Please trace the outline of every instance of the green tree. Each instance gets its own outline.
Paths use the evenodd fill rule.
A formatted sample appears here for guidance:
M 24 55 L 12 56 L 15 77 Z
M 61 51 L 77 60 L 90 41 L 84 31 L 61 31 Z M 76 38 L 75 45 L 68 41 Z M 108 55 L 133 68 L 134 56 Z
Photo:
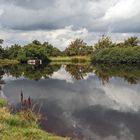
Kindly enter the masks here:
M 5 40 L 1 39 L 0 40 L 0 59 L 2 59 L 4 55 L 4 49 L 2 47 L 3 41 Z
M 53 48 L 51 55 L 52 56 L 61 56 L 62 54 L 62 53 L 58 48 L 54 47 Z
M 33 44 L 37 45 L 41 45 L 41 42 L 37 40 L 33 40 L 32 43 Z
M 67 49 L 66 47 L 65 54 L 71 56 L 77 55 L 81 55 L 82 50 L 84 50 L 84 49 L 86 45 L 86 44 L 83 40 L 79 39 L 75 39 L 77 40 L 72 41 L 69 46 Z
M 48 43 L 50 42 L 44 42 L 42 45 L 42 47 L 44 47 L 48 56 L 51 56 L 53 50 L 53 46 L 50 44 Z
M 127 46 L 132 46 L 130 47 L 138 46 L 139 41 L 138 37 L 130 37 L 124 41 L 124 45 Z
M 43 61 L 47 61 L 48 59 L 47 53 L 45 49 L 45 48 L 42 47 L 42 45 L 38 45 L 34 43 L 30 43 L 32 44 L 29 44 L 23 47 L 21 51 L 19 52 L 18 56 L 18 60 L 22 62 L 25 62 L 30 59 L 37 59 L 35 58 L 40 59 Z
M 113 43 L 110 37 L 103 35 L 94 46 L 95 49 L 97 50 L 101 50 L 101 49 L 113 47 Z
M 46 51 L 48 56 L 61 56 L 62 54 L 62 53 L 58 48 L 54 47 L 52 47 L 54 46 L 48 43 L 50 42 L 44 42 L 42 45 L 42 47 L 44 47 Z
M 64 55 L 73 56 L 77 56 L 75 55 L 80 56 L 89 55 L 93 50 L 92 46 L 87 46 L 87 45 L 84 41 L 80 39 L 77 39 L 73 41 L 69 44 L 68 48 L 66 48 L 64 52 L 66 54 Z
M 17 44 L 15 44 L 10 47 L 6 49 L 8 54 L 8 58 L 11 59 L 17 59 L 17 57 L 21 49 L 21 46 Z
M 3 44 L 4 40 L 2 39 L 0 39 L 0 45 Z

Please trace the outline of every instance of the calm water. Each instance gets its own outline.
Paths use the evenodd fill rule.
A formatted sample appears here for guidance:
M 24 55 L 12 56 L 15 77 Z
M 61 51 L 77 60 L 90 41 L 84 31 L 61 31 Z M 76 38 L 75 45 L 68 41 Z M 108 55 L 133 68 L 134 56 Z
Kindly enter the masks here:
M 15 108 L 19 105 L 21 88 L 25 97 L 31 96 L 32 100 L 36 106 L 36 111 L 39 107 L 43 118 L 40 124 L 42 128 L 48 131 L 58 135 L 65 136 L 69 136 L 76 140 L 140 140 L 140 70 L 140 66 L 128 66 L 124 65 L 120 66 L 100 65 L 78 64 L 70 64 L 64 65 L 54 64 L 50 64 L 46 66 L 41 66 L 37 67 L 28 65 L 23 65 L 0 67 L 1 96 L 5 96 L 11 105 L 12 104 Z

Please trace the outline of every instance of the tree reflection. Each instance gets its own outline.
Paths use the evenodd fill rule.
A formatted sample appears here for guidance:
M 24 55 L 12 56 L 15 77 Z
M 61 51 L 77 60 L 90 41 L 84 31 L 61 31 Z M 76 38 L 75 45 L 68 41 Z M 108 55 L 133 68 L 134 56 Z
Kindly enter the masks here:
M 85 78 L 86 77 L 88 73 L 92 73 L 94 72 L 99 79 L 101 82 L 102 80 L 102 84 L 104 84 L 110 81 L 110 78 L 114 77 L 118 77 L 122 78 L 131 84 L 137 84 L 137 83 L 140 79 L 140 66 L 136 65 L 119 65 L 95 64 L 96 65 L 88 64 L 79 64 L 73 63 L 75 64 L 70 63 L 72 64 L 65 64 L 65 69 L 71 76 L 73 78 L 77 80 L 81 80 Z M 11 75 L 17 78 L 22 76 L 29 79 L 34 80 L 40 80 L 43 76 L 43 78 L 47 78 L 53 75 L 53 73 L 58 71 L 61 67 L 62 64 L 57 64 L 39 65 L 40 66 L 34 65 L 36 66 L 30 65 L 25 64 L 23 65 L 20 64 L 18 65 L 0 66 L 0 79 L 2 79 L 2 77 L 4 74 Z
M 26 78 L 33 80 L 40 80 L 43 76 L 43 78 L 47 78 L 53 74 L 54 72 L 59 70 L 61 66 L 62 65 L 38 65 L 40 66 L 34 65 L 36 66 L 31 65 L 23 64 L 25 65 L 21 64 L 23 65 L 16 65 L 8 66 L 4 67 L 5 71 L 6 74 L 8 75 L 12 75 L 12 76 L 17 78 L 23 76 Z
M 85 76 L 87 76 L 87 73 L 93 72 L 93 66 L 91 65 L 86 64 L 88 65 L 83 65 L 77 64 L 79 65 L 75 65 L 69 64 L 71 65 L 66 65 L 65 69 L 74 79 L 79 80 L 84 79 Z
M 4 74 L 4 70 L 0 67 L 0 96 L 4 96 L 2 94 L 2 88 L 5 83 L 2 79 L 2 78 Z
M 104 85 L 107 82 L 109 82 L 109 79 L 112 77 L 118 77 L 122 78 L 128 82 L 128 83 L 133 84 L 137 84 L 137 83 L 140 79 L 140 66 L 136 65 L 113 65 L 101 64 L 97 64 L 99 65 L 95 65 L 95 73 L 102 82 Z

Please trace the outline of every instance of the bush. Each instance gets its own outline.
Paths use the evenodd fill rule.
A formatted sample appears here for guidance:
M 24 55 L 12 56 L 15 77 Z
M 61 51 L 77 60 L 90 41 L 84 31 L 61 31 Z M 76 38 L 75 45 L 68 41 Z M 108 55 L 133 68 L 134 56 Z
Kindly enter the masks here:
M 94 55 L 92 59 L 95 62 L 110 63 L 140 63 L 140 47 L 130 47 L 122 48 L 115 47 L 111 48 L 106 48 L 101 50 L 95 54 Z
M 110 37 L 108 37 L 104 35 L 103 35 L 94 46 L 95 50 L 97 51 L 102 49 L 107 48 L 113 47 L 113 43 Z

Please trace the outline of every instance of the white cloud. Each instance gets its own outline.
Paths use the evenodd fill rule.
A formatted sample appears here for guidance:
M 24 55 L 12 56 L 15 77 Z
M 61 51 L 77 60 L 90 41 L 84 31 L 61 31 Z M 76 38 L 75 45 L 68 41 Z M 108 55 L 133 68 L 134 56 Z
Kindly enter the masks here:
M 131 35 L 135 35 L 139 36 L 140 30 L 140 10 L 139 8 L 140 4 L 139 0 L 98 0 L 100 1 L 94 0 L 76 0 L 78 1 L 71 0 L 67 1 L 63 0 L 34 0 L 34 2 L 31 0 L 26 1 L 17 0 L 9 1 L 11 0 L 3 1 L 5 0 L 0 0 L 0 5 L 1 3 L 0 10 L 0 38 L 4 38 L 6 45 L 15 43 L 25 44 L 35 39 L 39 39 L 41 41 L 48 41 L 57 47 L 63 50 L 69 43 L 72 40 L 76 38 L 81 38 L 91 45 L 99 38 L 101 34 L 107 34 L 112 36 L 113 40 L 117 40 L 119 41 L 125 38 L 123 33 L 127 33 L 127 36 Z M 113 32 L 119 32 L 117 33 Z
M 138 13 L 138 9 L 134 9 L 136 8 L 135 6 L 135 2 L 137 1 L 133 0 L 119 0 L 117 4 L 112 7 L 109 8 L 106 13 L 104 17 L 105 20 L 113 20 L 114 18 L 115 22 L 117 20 L 122 20 L 130 18 L 136 14 Z
M 70 76 L 68 72 L 66 72 L 64 67 L 66 66 L 62 66 L 61 69 L 56 72 L 55 71 L 51 77 L 50 75 L 50 78 L 55 79 L 64 80 L 68 82 L 69 83 L 73 83 L 74 81 L 73 82 L 74 79 Z

